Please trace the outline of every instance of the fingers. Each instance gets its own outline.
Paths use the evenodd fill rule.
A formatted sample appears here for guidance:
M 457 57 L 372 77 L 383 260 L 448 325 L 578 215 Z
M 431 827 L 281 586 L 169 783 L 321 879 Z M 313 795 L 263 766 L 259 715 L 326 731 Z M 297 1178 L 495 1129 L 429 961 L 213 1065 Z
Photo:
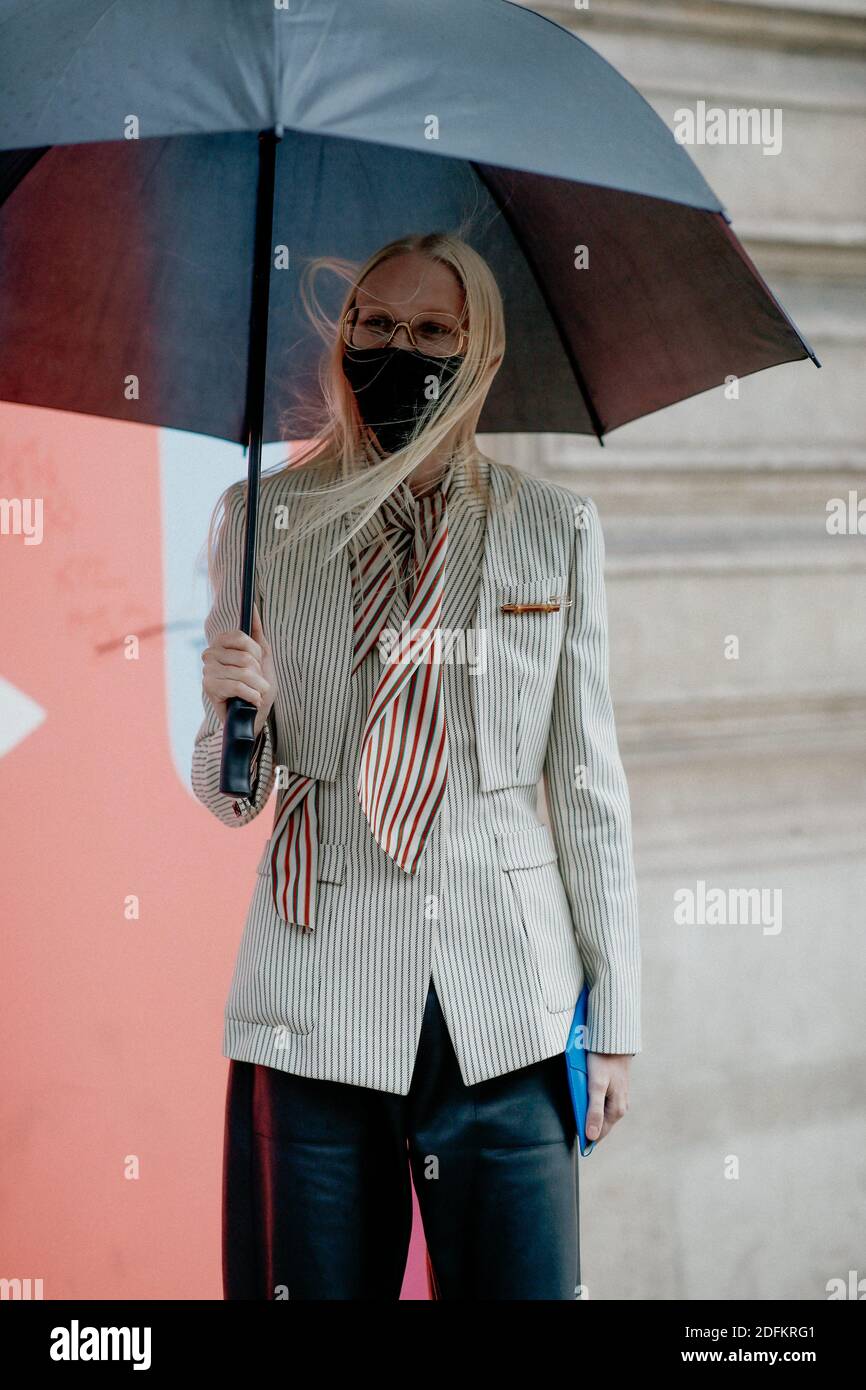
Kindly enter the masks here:
M 205 687 L 205 691 L 213 704 L 225 702 L 235 697 L 240 697 L 259 708 L 264 698 L 264 692 L 250 681 L 233 678 L 217 677 L 208 681 Z
M 626 1113 L 628 1109 L 627 1099 L 624 1089 L 620 1086 L 611 1084 L 608 1089 L 605 1105 L 605 1117 L 601 1135 L 602 1139 Z
M 605 1102 L 608 1086 L 607 1080 L 591 1079 L 589 1083 L 589 1107 L 586 1124 L 586 1135 L 588 1140 L 597 1140 L 603 1136 L 602 1132 L 605 1118 Z
M 245 683 L 261 694 L 266 694 L 269 688 L 268 682 L 259 667 L 250 663 L 239 667 L 217 663 L 212 663 L 207 670 L 204 683 L 206 687 L 220 683 Z
M 251 626 L 251 634 L 246 634 L 240 629 L 233 629 L 222 632 L 214 640 L 202 653 L 202 659 L 205 665 L 215 662 L 221 665 L 246 666 L 251 656 L 260 664 L 270 653 L 270 648 L 266 640 L 257 606 L 254 603 Z
M 272 688 L 268 678 L 272 673 L 265 664 L 270 661 L 270 649 L 264 639 L 260 616 L 254 605 L 251 628 L 254 635 L 245 634 L 241 629 L 233 629 L 219 634 L 202 653 L 204 691 L 224 723 L 226 702 L 236 697 L 245 700 L 260 710 L 268 711 L 273 699 Z
M 221 633 L 210 647 L 206 648 L 203 657 L 209 653 L 215 653 L 221 660 L 221 653 L 228 651 L 236 651 L 244 653 L 248 656 L 252 655 L 258 660 L 262 659 L 262 646 L 257 640 L 238 629 Z
M 216 669 L 222 668 L 259 669 L 259 659 L 251 652 L 247 648 L 215 646 L 205 650 L 202 655 L 203 664 L 206 668 L 210 667 Z
M 594 1067 L 595 1075 L 589 1076 L 589 1107 L 586 1126 L 587 1139 L 599 1142 L 604 1139 L 613 1127 L 628 1111 L 628 1089 L 627 1080 L 615 1070 L 606 1074 L 596 1063 Z
M 210 669 L 232 668 L 257 670 L 262 673 L 265 663 L 270 659 L 270 649 L 265 642 L 260 643 L 238 630 L 219 635 L 212 644 L 202 652 L 202 661 L 206 672 Z

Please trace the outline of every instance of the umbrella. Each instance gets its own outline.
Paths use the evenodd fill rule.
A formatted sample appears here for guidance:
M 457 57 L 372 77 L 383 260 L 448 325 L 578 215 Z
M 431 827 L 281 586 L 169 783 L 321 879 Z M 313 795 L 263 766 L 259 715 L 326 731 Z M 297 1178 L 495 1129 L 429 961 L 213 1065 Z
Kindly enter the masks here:
M 376 246 L 408 232 L 457 227 L 489 262 L 505 296 L 508 350 L 478 421 L 481 432 L 570 432 L 602 436 L 621 425 L 738 376 L 815 355 L 761 277 L 731 229 L 729 216 L 686 152 L 638 92 L 589 46 L 552 21 L 505 0 L 191 0 L 39 0 L 0 0 L 0 321 L 3 325 L 0 399 L 206 433 L 247 445 L 249 483 L 240 623 L 251 631 L 261 441 L 279 439 L 292 400 L 313 388 L 320 345 L 299 301 L 297 268 L 313 253 L 363 260 Z M 226 723 L 221 789 L 248 795 L 254 707 L 235 700 Z

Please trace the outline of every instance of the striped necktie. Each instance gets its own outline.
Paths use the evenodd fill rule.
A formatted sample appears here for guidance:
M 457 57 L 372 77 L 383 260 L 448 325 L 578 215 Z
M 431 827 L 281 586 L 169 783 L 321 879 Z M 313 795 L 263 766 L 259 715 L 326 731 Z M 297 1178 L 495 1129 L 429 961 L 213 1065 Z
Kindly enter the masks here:
M 404 871 L 414 874 L 441 806 L 447 780 L 448 760 L 440 637 L 448 538 L 447 497 L 453 476 L 452 464 L 443 477 L 415 494 L 402 482 L 380 506 L 380 522 L 385 535 L 361 528 L 357 555 L 350 559 L 354 612 L 352 676 L 356 675 L 383 635 L 395 594 L 395 579 L 387 548 L 389 542 L 404 584 L 412 593 L 399 633 L 389 633 L 389 644 L 361 734 L 357 795 L 376 842 Z M 318 850 L 315 779 L 290 772 L 273 827 L 270 882 L 277 915 L 310 931 L 314 929 Z

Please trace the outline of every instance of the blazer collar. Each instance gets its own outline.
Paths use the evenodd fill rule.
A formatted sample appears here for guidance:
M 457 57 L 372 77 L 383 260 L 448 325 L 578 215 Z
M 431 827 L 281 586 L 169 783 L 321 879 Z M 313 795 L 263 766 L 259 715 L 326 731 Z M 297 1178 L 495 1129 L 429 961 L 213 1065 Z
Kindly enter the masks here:
M 448 491 L 448 503 L 449 517 L 453 514 L 459 517 L 465 514 L 478 519 L 485 517 L 487 510 L 487 491 L 489 484 L 489 468 L 486 460 L 478 460 L 478 486 L 473 486 L 465 464 L 453 462 L 449 467 L 451 475 Z M 380 532 L 376 522 L 382 519 L 375 512 L 354 534 L 359 545 L 363 546 L 375 540 Z M 347 539 L 350 526 L 350 517 L 346 515 L 342 518 L 344 539 Z M 404 480 L 399 486 L 404 490 L 408 501 L 412 495 L 408 483 Z

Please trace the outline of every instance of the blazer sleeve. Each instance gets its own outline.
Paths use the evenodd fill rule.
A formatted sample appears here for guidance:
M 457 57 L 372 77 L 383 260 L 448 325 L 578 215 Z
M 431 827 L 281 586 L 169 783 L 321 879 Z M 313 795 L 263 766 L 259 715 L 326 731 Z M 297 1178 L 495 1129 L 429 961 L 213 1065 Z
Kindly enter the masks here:
M 256 817 L 268 801 L 276 776 L 276 737 L 272 710 L 254 745 L 250 797 L 236 798 L 220 792 L 219 785 L 223 727 L 208 696 L 202 691 L 204 718 L 195 737 L 191 771 L 191 784 L 195 795 L 221 822 L 231 827 L 245 826 Z M 213 572 L 214 594 L 211 608 L 205 622 L 205 633 L 208 646 L 212 644 L 218 634 L 239 626 L 245 504 L 242 485 L 236 484 L 226 493 L 224 514 L 215 540 Z
M 609 682 L 608 632 L 604 577 L 604 540 L 597 509 L 592 499 L 582 499 L 575 519 L 574 544 L 563 643 L 555 688 L 543 775 L 550 822 L 589 990 L 586 1046 L 589 1051 L 628 1054 L 640 1052 L 640 1002 L 641 970 L 636 888 L 633 863 L 629 794 L 617 742 Z

